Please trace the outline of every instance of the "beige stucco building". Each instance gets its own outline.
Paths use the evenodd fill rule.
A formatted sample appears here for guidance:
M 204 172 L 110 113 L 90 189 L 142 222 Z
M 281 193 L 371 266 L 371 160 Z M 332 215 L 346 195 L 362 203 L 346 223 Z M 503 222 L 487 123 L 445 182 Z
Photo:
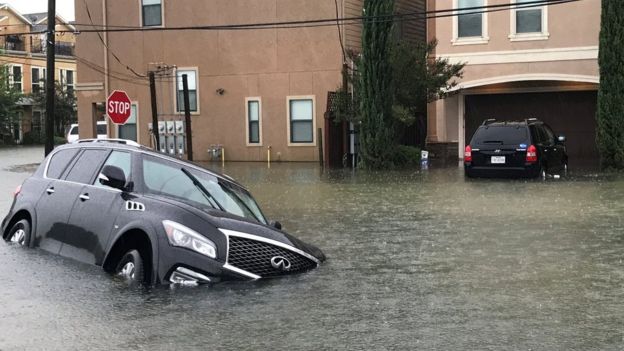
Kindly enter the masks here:
M 595 158 L 597 153 L 595 143 L 595 129 L 596 93 L 599 81 L 598 58 L 598 39 L 600 27 L 600 0 L 585 0 L 563 4 L 498 11 L 480 14 L 462 12 L 456 17 L 441 17 L 428 22 L 428 37 L 440 40 L 435 56 L 447 58 L 452 62 L 466 62 L 464 74 L 453 96 L 430 105 L 428 120 L 428 139 L 434 149 L 457 150 L 451 154 L 463 157 L 463 148 L 479 124 L 486 118 L 509 119 L 539 118 L 550 124 L 556 132 L 565 134 L 571 162 Z M 453 9 L 509 3 L 509 0 L 428 0 L 428 10 Z M 510 1 L 519 3 L 527 1 Z
M 16 142 L 22 142 L 27 133 L 32 133 L 31 139 L 37 140 L 42 138 L 45 129 L 44 117 L 45 113 L 33 104 L 32 93 L 43 90 L 46 70 L 45 34 L 26 35 L 23 33 L 38 32 L 47 29 L 47 13 L 22 14 L 18 12 L 8 4 L 0 4 L 0 35 L 0 63 L 8 69 L 9 83 L 12 87 L 24 94 L 24 98 L 20 101 L 21 109 L 19 118 L 11 122 L 8 129 Z M 71 33 L 58 33 L 56 38 L 55 79 L 66 89 L 74 89 L 76 78 L 76 60 L 74 56 L 75 36 Z M 56 31 L 74 31 L 75 27 L 58 15 L 56 21 Z
M 110 136 L 132 139 L 149 146 L 154 145 L 147 126 L 153 118 L 147 72 L 155 71 L 159 121 L 182 121 L 180 91 L 182 74 L 188 74 L 191 99 L 194 159 L 207 160 L 214 156 L 209 152 L 216 144 L 225 147 L 226 160 L 247 161 L 265 161 L 270 148 L 272 160 L 295 161 L 315 161 L 319 159 L 319 130 L 323 128 L 328 92 L 337 90 L 342 80 L 343 49 L 359 49 L 360 30 L 358 25 L 340 26 L 333 24 L 308 28 L 275 28 L 247 30 L 170 30 L 177 27 L 209 26 L 313 20 L 360 16 L 362 12 L 362 0 L 191 0 L 185 1 L 157 0 L 88 0 L 76 2 L 76 23 L 94 23 L 95 27 L 121 28 L 126 27 L 151 28 L 155 31 L 108 32 L 101 35 L 83 32 L 77 42 L 78 67 L 80 74 L 77 89 L 79 120 L 80 125 L 91 125 L 94 119 L 103 118 L 102 104 L 110 92 L 117 89 L 126 91 L 133 101 L 133 115 L 127 126 L 109 128 Z M 398 11 L 425 10 L 423 1 L 400 1 Z M 424 40 L 424 23 L 416 30 L 414 24 L 401 25 L 402 35 L 419 35 Z M 81 138 L 92 137 L 92 128 L 80 128 Z

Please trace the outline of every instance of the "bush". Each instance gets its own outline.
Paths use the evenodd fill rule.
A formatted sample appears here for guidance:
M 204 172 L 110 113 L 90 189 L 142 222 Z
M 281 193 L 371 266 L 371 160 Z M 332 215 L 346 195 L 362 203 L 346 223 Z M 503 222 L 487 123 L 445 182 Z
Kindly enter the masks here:
M 23 137 L 23 143 L 24 145 L 43 144 L 44 140 L 43 139 L 39 134 L 31 132 L 26 132 Z
M 54 145 L 62 145 L 67 143 L 67 142 L 66 138 L 58 136 L 54 136 Z
M 421 152 L 420 148 L 411 146 L 401 145 L 396 145 L 392 158 L 392 162 L 395 167 L 411 167 L 420 165 Z

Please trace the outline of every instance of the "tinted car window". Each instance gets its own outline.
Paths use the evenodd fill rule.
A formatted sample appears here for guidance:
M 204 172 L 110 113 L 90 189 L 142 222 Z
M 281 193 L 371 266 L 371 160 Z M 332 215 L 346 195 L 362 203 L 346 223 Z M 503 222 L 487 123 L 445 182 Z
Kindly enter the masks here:
M 543 124 L 542 128 L 545 134 L 545 136 L 547 139 L 548 143 L 552 145 L 555 141 L 555 137 L 553 132 L 552 131 L 548 126 L 544 125 Z
M 81 154 L 69 173 L 66 178 L 66 180 L 90 185 L 95 177 L 95 173 L 100 169 L 100 166 L 108 154 L 108 150 L 102 149 L 87 149 Z
M 529 139 L 526 127 L 516 126 L 483 126 L 478 129 L 473 138 L 472 144 L 516 144 L 527 143 Z
M 106 161 L 102 166 L 102 168 L 108 165 L 119 167 L 121 169 L 122 169 L 127 179 L 129 179 L 131 174 L 131 155 L 129 152 L 117 151 L 113 151 L 110 155 Z M 97 186 L 102 186 L 96 178 L 94 184 Z
M 47 178 L 59 179 L 63 172 L 79 150 L 77 149 L 68 149 L 56 152 L 52 157 L 49 163 L 47 173 Z
M 159 195 L 171 196 L 181 201 L 190 201 L 206 207 L 216 208 L 221 207 L 227 212 L 243 217 L 253 219 L 266 224 L 266 220 L 255 201 L 246 190 L 228 182 L 221 182 L 216 176 L 190 168 L 186 168 L 208 191 L 213 198 L 208 199 L 186 174 L 182 170 L 182 165 L 177 164 L 146 155 L 143 160 L 143 175 L 146 192 Z

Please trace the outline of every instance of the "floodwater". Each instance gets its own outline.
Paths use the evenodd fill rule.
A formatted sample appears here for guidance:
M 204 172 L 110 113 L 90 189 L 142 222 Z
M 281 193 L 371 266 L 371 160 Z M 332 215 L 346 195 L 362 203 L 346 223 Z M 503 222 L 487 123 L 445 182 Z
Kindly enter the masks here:
M 301 275 L 250 283 L 228 283 L 190 288 L 131 289 L 96 267 L 84 265 L 37 250 L 26 250 L 0 242 L 0 350 L 29 349 L 65 350 L 72 349 L 126 349 L 149 350 L 193 349 L 386 350 L 624 350 L 624 176 L 579 171 L 568 180 L 535 181 L 489 180 L 465 181 L 460 167 L 433 168 L 427 171 L 376 172 L 324 171 L 312 164 L 261 164 L 233 163 L 209 165 L 238 179 L 252 191 L 268 216 L 281 221 L 287 231 L 323 249 L 329 260 L 317 270 Z M 40 161 L 41 149 L 0 150 L 0 210 L 3 216 L 9 207 L 10 193 L 32 167 L 11 167 Z

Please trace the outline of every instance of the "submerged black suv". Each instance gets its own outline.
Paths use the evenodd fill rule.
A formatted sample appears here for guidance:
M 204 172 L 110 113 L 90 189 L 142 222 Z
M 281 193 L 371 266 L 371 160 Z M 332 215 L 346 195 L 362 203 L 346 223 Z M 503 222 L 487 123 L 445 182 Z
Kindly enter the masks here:
M 13 204 L 2 224 L 3 239 L 29 247 L 39 247 L 50 252 L 102 267 L 108 272 L 121 275 L 131 281 L 149 284 L 166 283 L 194 284 L 227 280 L 263 278 L 301 272 L 317 267 L 325 258 L 320 250 L 283 232 L 278 222 L 269 223 L 249 192 L 231 178 L 208 171 L 194 164 L 171 157 L 123 140 L 83 140 L 56 149 L 47 157 L 34 174 L 16 189 Z
M 568 158 L 565 145 L 566 137 L 560 134 L 557 138 L 549 126 L 543 122 L 536 119 L 528 119 L 524 121 L 501 122 L 494 119 L 487 119 L 475 132 L 469 144 L 465 147 L 464 162 L 465 176 L 470 177 L 539 177 L 546 178 L 547 174 L 567 175 L 568 167 Z

